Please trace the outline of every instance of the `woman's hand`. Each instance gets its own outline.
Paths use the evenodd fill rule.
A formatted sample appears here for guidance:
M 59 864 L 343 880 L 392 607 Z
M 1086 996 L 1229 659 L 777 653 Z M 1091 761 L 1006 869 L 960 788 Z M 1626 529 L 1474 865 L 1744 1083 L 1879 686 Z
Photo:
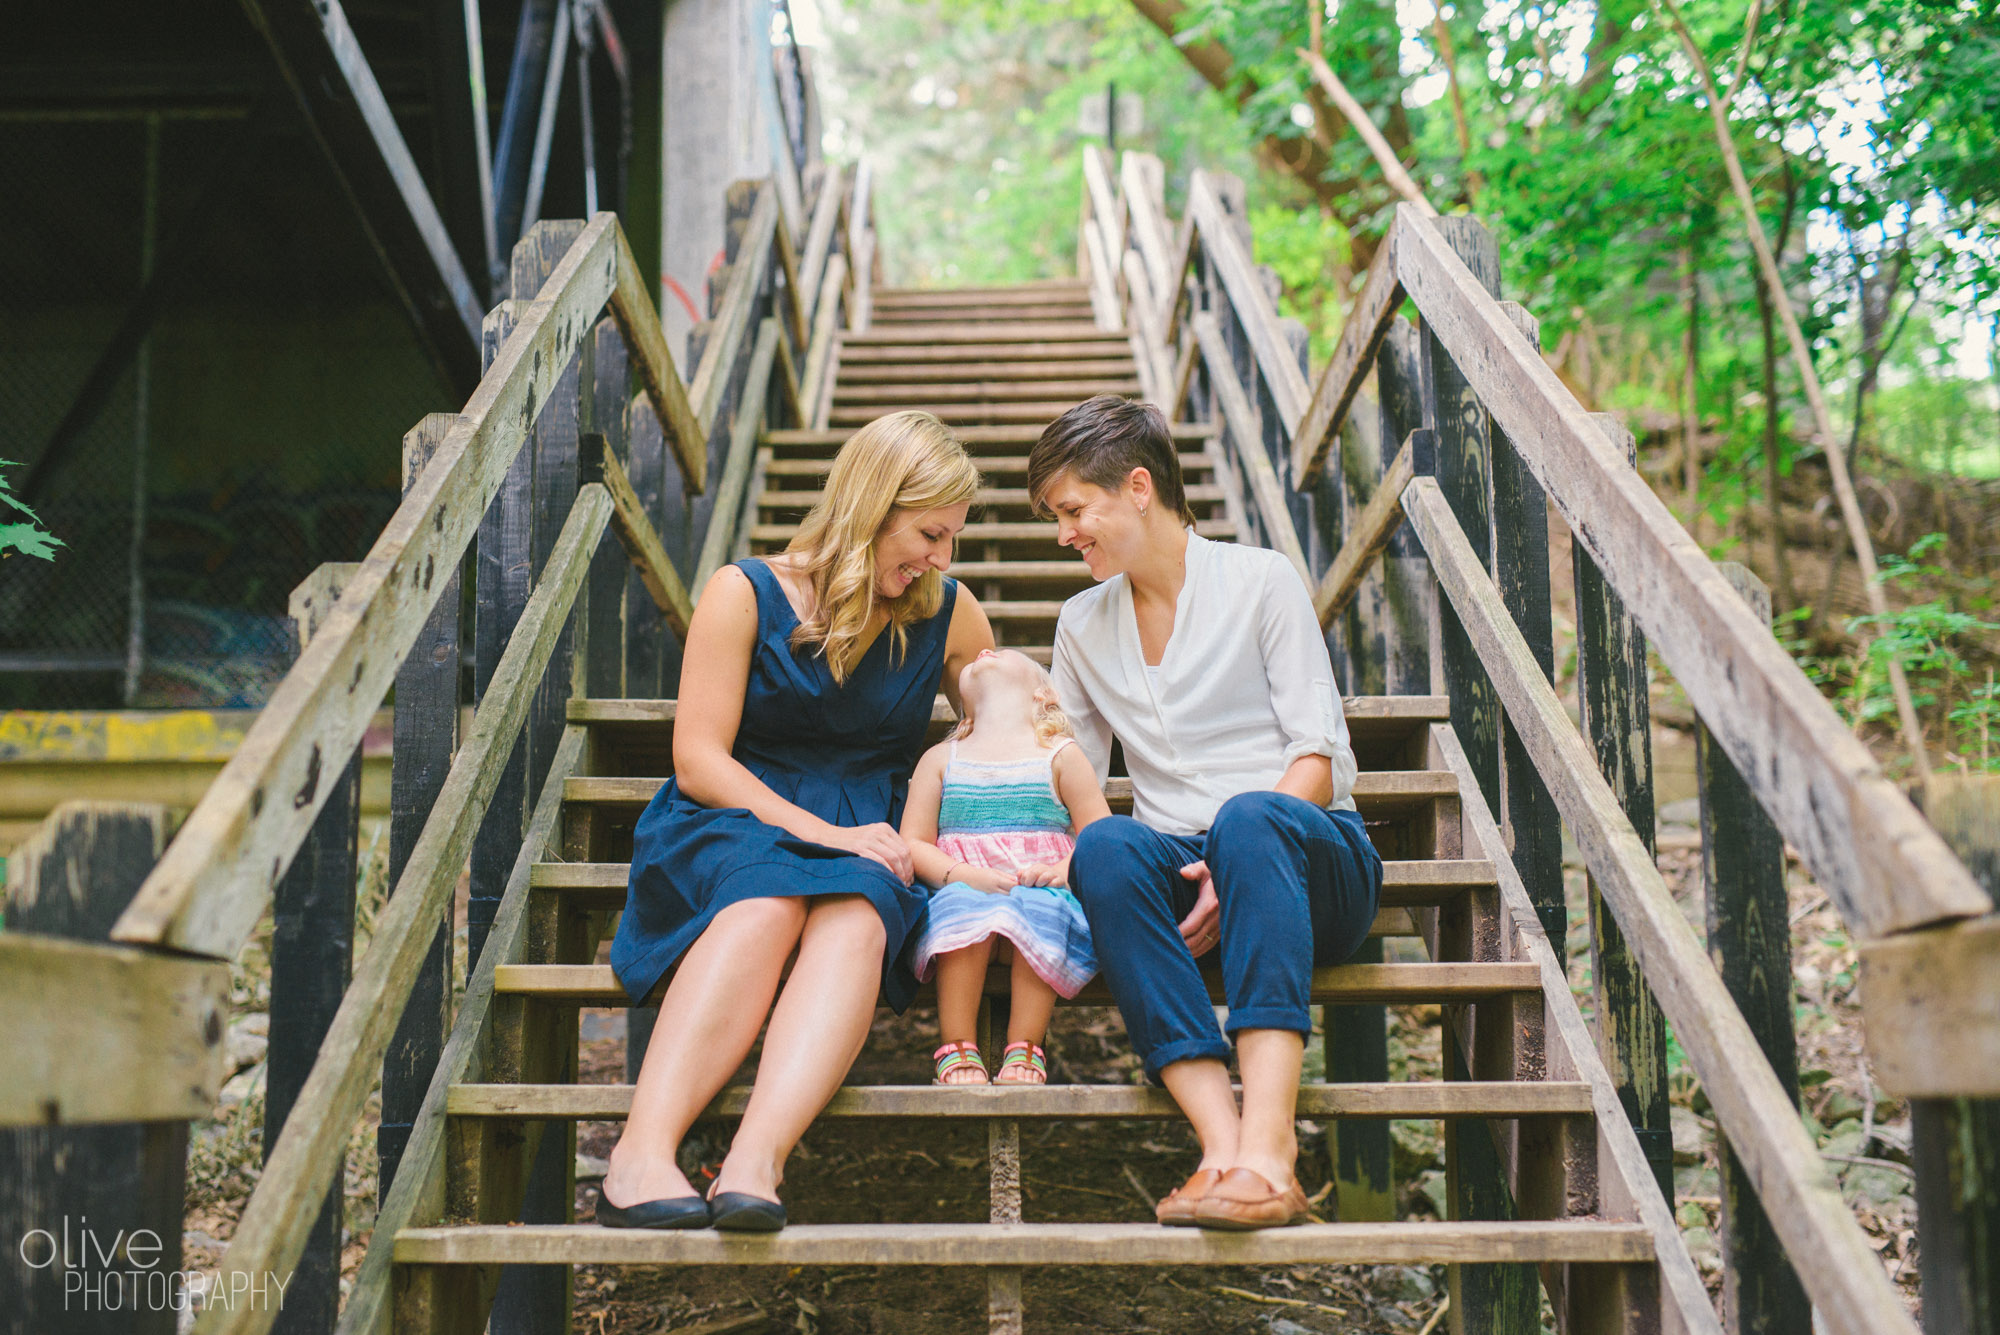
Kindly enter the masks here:
M 1197 900 L 1191 913 L 1179 925 L 1179 929 L 1192 954 L 1198 958 L 1215 947 L 1219 938 L 1219 902 L 1212 876 L 1204 860 L 1183 866 L 1180 873 L 1184 878 L 1199 881 Z
M 876 823 L 857 827 L 827 826 L 825 831 L 813 841 L 877 861 L 906 885 L 911 883 L 913 875 L 912 855 L 908 844 L 895 828 L 885 823 Z
M 1017 873 L 1011 870 L 989 868 L 959 861 L 952 866 L 947 882 L 961 882 L 985 893 L 1005 895 L 1020 882 L 1017 878 Z
M 1018 870 L 1019 884 L 1029 886 L 1067 888 L 1068 874 L 1068 858 L 1056 863 L 1032 863 Z

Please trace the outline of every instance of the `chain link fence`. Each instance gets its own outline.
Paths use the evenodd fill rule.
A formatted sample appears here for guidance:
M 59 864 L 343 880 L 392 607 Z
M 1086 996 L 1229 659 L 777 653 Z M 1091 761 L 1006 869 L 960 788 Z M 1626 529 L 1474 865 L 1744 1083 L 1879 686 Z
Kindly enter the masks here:
M 320 562 L 359 560 L 398 502 L 400 435 L 424 413 L 454 405 L 382 284 L 347 202 L 335 192 L 316 149 L 290 125 L 257 126 L 255 113 L 195 118 L 0 119 L 0 453 L 14 487 L 64 545 L 51 563 L 15 555 L 0 563 L 0 709 L 260 706 L 295 654 L 286 608 L 289 591 Z

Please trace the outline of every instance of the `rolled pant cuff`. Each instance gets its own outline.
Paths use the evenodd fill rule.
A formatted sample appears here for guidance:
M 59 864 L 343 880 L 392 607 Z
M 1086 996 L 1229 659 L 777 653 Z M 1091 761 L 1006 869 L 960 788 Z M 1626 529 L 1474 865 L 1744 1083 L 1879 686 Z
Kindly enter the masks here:
M 1229 1043 L 1219 1036 L 1203 1038 L 1180 1040 L 1165 1044 L 1142 1056 L 1147 1076 L 1155 1084 L 1161 1083 L 1161 1073 L 1165 1066 L 1182 1061 L 1200 1059 L 1212 1059 L 1227 1062 L 1231 1049 Z
M 1246 1029 L 1288 1030 L 1309 1036 L 1312 1028 L 1309 1010 L 1304 1007 L 1266 1006 L 1229 1010 L 1225 1031 L 1231 1037 Z

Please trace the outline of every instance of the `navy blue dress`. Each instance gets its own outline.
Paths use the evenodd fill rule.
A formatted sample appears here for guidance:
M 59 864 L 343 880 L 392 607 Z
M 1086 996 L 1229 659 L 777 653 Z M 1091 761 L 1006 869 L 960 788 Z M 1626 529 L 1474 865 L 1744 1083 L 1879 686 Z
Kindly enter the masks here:
M 822 655 L 794 653 L 788 638 L 799 622 L 782 587 L 763 560 L 738 561 L 757 593 L 758 619 L 742 716 L 732 755 L 778 795 L 832 824 L 851 827 L 880 822 L 899 825 L 913 767 L 922 749 L 939 686 L 957 585 L 946 578 L 942 605 L 936 615 L 907 627 L 907 652 L 894 652 L 891 631 L 884 629 L 842 685 L 836 685 Z M 877 861 L 797 838 L 742 808 L 709 808 L 687 797 L 670 780 L 637 821 L 626 905 L 611 951 L 611 965 L 635 1005 L 640 1003 L 724 906 L 756 897 L 862 894 L 874 905 L 886 929 L 881 997 L 900 1013 L 912 1001 L 918 984 L 909 966 L 909 950 L 923 922 L 928 894 L 920 883 L 908 887 Z

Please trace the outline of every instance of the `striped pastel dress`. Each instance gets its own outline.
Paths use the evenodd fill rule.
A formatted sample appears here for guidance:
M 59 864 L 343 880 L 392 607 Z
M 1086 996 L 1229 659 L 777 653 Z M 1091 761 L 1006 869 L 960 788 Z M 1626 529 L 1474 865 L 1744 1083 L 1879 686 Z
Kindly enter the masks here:
M 1053 759 L 1071 739 L 1062 739 L 1055 748 L 1025 760 L 989 762 L 960 759 L 954 739 L 948 756 L 938 820 L 937 847 L 953 860 L 992 869 L 1062 861 L 1072 851 L 1071 818 L 1055 790 Z M 929 979 L 935 958 L 997 935 L 1009 940 L 1031 968 L 1061 996 L 1072 999 L 1098 970 L 1085 917 L 1076 898 L 1064 887 L 1015 886 L 1005 894 L 988 894 L 961 881 L 940 888 L 929 902 L 927 926 L 917 945 L 914 967 L 919 979 Z

